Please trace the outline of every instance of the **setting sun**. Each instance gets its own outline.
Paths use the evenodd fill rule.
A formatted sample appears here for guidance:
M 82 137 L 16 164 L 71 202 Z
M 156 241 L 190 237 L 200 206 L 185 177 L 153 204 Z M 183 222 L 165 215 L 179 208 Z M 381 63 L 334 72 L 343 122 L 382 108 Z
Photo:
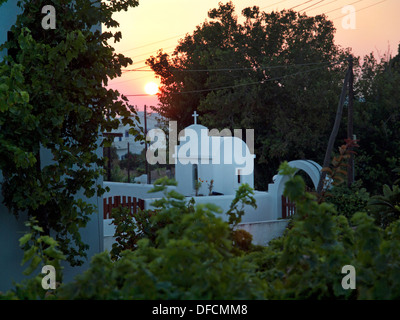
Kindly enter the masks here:
M 157 84 L 153 82 L 150 82 L 145 85 L 145 92 L 150 95 L 156 95 L 154 94 L 158 93 L 158 86 Z

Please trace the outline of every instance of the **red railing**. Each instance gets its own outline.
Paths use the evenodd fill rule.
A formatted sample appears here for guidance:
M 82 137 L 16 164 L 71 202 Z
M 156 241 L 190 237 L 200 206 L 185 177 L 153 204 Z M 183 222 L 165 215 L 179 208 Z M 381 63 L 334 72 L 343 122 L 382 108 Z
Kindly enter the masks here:
M 126 196 L 115 196 L 113 197 L 103 198 L 103 210 L 104 214 L 103 215 L 104 219 L 110 219 L 111 215 L 112 209 L 120 206 L 124 207 L 128 207 L 130 208 L 130 212 L 132 215 L 136 213 L 138 208 L 139 208 L 144 211 L 144 200 L 142 199 L 138 199 L 134 197 Z
M 282 218 L 285 219 L 286 219 L 292 216 L 296 213 L 296 206 L 294 202 L 292 202 L 286 197 L 282 195 Z

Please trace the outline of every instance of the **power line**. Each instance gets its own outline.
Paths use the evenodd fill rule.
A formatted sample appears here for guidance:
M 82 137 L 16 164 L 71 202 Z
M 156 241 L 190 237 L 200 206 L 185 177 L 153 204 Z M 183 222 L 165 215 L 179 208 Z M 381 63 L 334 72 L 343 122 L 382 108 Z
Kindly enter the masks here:
M 382 1 L 375 3 L 363 8 L 356 10 L 356 12 L 360 12 L 361 11 L 377 5 L 387 1 L 388 0 L 382 0 Z M 344 17 L 347 15 L 343 15 L 338 17 L 337 17 L 331 20 L 336 20 Z
M 266 8 L 268 8 L 274 5 L 282 3 L 288 0 L 283 0 L 278 2 L 277 2 L 267 6 L 260 8 L 260 10 L 262 10 Z
M 132 59 L 142 56 L 152 54 L 154 54 L 154 51 L 149 51 L 151 52 L 148 52 L 141 54 L 133 56 L 130 58 Z M 175 48 L 176 46 L 177 45 L 174 45 L 170 46 L 163 48 L 160 49 L 164 50 L 172 48 Z
M 167 38 L 163 39 L 153 42 L 149 43 L 133 48 L 122 51 L 122 53 L 124 53 L 149 46 L 159 43 L 174 39 L 176 39 L 183 36 L 187 34 L 188 33 L 183 33 L 185 34 L 182 34 Z M 283 0 L 274 3 L 270 5 L 260 8 L 261 10 L 272 6 L 278 4 L 282 4 L 282 3 L 287 1 L 288 0 Z M 302 3 L 291 8 L 289 9 L 292 9 L 300 6 L 315 0 L 307 0 Z M 147 59 L 143 60 L 142 60 L 135 62 L 133 62 L 133 64 L 137 64 L 141 63 L 146 62 Z M 334 1 L 328 3 L 320 6 L 318 7 L 321 7 L 331 3 L 338 0 L 334 0 Z M 313 6 L 321 2 L 318 2 L 313 5 L 312 5 L 302 10 L 304 10 Z M 147 54 L 141 54 L 136 56 L 135 57 L 146 55 Z M 351 4 L 353 4 L 364 0 L 359 0 Z M 337 10 L 341 8 L 338 8 L 327 13 L 332 12 Z M 175 46 L 169 46 L 166 48 L 170 48 Z M 150 53 L 148 54 L 152 53 L 154 52 L 148 52 Z M 326 0 L 322 0 L 320 1 L 324 1 Z M 312 9 L 313 10 L 317 8 Z
M 123 83 L 134 81 L 142 79 L 151 77 L 151 75 L 147 74 L 149 75 L 147 75 L 140 77 L 137 78 L 124 80 L 113 83 L 111 84 L 113 85 L 117 85 Z
M 326 0 L 322 0 L 318 1 L 318 2 L 307 7 L 300 10 L 304 11 L 320 3 L 325 1 Z
M 334 2 L 338 1 L 339 0 L 334 0 L 329 2 L 316 7 L 308 11 L 311 11 L 322 7 L 333 3 Z M 316 4 L 318 4 L 317 2 Z M 304 8 L 303 10 L 305 10 Z
M 123 51 L 124 52 L 126 52 L 142 48 L 149 46 L 166 41 L 179 38 L 180 37 L 184 36 L 188 33 L 185 33 L 178 35 L 168 38 L 163 39 L 153 42 L 149 43 L 133 48 L 128 49 Z M 274 5 L 277 4 L 282 3 L 288 0 L 284 0 L 280 1 L 262 8 L 259 9 L 264 9 Z M 312 1 L 314 0 L 310 0 L 308 1 Z
M 315 1 L 313 0 L 310 0 L 306 1 L 298 5 L 294 6 L 288 9 L 291 10 L 298 7 L 310 2 Z
M 132 70 L 123 70 L 123 72 L 137 71 L 150 72 L 153 70 L 139 70 L 148 67 L 146 66 L 141 66 L 143 67 L 139 67 Z M 356 11 L 359 12 L 387 1 L 388 0 L 382 0 L 382 1 L 375 3 L 363 8 L 362 8 Z M 311 9 L 312 10 L 314 10 L 323 6 L 325 6 L 334 2 L 338 0 L 334 0 L 319 6 Z M 322 0 L 305 8 L 302 10 L 308 9 L 326 0 Z M 141 47 L 168 40 L 173 38 L 168 38 L 142 46 Z M 327 14 L 336 11 L 342 8 L 343 7 L 340 7 L 329 11 L 324 13 Z M 282 3 L 286 1 L 287 0 L 282 0 L 284 1 L 277 2 L 271 5 L 262 8 L 266 8 L 273 5 Z M 349 4 L 349 5 L 353 5 L 360 2 L 365 0 L 358 0 L 356 1 Z M 332 19 L 330 20 L 336 20 L 344 17 L 346 15 L 342 15 Z M 299 5 L 295 6 L 296 7 L 311 2 L 311 0 L 307 1 L 306 1 Z M 132 63 L 134 64 L 138 64 L 142 62 L 144 62 L 148 59 L 144 60 L 143 60 Z M 231 69 L 226 69 L 228 70 L 223 70 L 226 71 L 235 71 Z M 212 70 L 197 70 L 200 71 L 214 71 Z M 183 70 L 182 71 L 188 72 L 191 70 Z M 125 82 L 130 81 L 134 81 L 132 80 L 126 80 Z M 192 70 L 193 73 L 196 70 Z
M 218 72 L 235 71 L 239 71 L 256 70 L 261 69 L 263 70 L 279 68 L 284 68 L 298 66 L 320 65 L 325 64 L 331 64 L 331 62 L 314 62 L 316 63 L 312 63 L 292 64 L 286 65 L 264 66 L 255 67 L 239 68 L 229 68 L 207 69 L 184 69 L 172 68 L 172 71 L 185 72 Z M 154 71 L 152 70 L 144 70 L 133 69 L 129 70 L 121 70 L 125 72 L 134 71 Z
M 185 35 L 187 34 L 185 33 L 183 34 L 182 34 L 168 38 L 157 41 L 150 43 L 137 47 L 125 50 L 123 51 L 126 52 L 138 49 L 152 45 L 162 42 L 174 39 L 176 39 Z
M 195 90 L 178 92 L 172 93 L 173 94 L 180 94 L 197 93 L 206 92 L 225 89 L 232 89 L 234 88 L 246 86 L 258 84 L 263 84 L 267 82 L 279 80 L 292 76 L 294 76 L 322 69 L 325 67 L 317 67 L 319 68 L 315 68 L 290 74 L 263 80 L 255 82 L 245 83 L 234 85 L 220 87 L 204 89 Z M 127 97 L 149 96 L 151 96 L 147 94 L 134 94 L 130 95 L 123 95 Z M 330 63 L 333 65 L 339 64 L 339 63 L 344 61 L 339 61 L 335 63 Z
M 340 7 L 333 10 L 331 10 L 327 12 L 323 13 L 327 15 L 327 14 L 338 10 L 343 8 L 343 6 Z M 358 0 L 354 2 L 347 5 L 353 5 L 359 2 L 363 1 L 365 0 Z

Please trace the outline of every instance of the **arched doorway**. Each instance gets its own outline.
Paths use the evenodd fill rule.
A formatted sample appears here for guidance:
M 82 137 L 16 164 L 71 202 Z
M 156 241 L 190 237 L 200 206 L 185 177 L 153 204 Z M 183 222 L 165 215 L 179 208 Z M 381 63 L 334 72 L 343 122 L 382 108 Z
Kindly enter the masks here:
M 276 219 L 282 218 L 282 195 L 285 187 L 285 183 L 289 180 L 289 176 L 278 175 L 274 176 L 274 180 L 272 184 L 269 184 L 268 191 L 271 195 L 274 202 L 274 206 Z M 288 163 L 290 167 L 297 169 L 296 173 L 300 170 L 304 171 L 310 178 L 315 189 L 317 189 L 321 173 L 322 167 L 317 163 L 311 160 L 296 160 Z

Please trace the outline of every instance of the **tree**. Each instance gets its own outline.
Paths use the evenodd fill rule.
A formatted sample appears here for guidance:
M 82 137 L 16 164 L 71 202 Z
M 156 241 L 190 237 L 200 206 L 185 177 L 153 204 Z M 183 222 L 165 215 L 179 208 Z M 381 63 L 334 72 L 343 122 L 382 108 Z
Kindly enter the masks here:
M 323 15 L 311 17 L 289 10 L 268 13 L 260 12 L 258 7 L 247 8 L 242 11 L 244 22 L 239 23 L 231 1 L 209 11 L 210 21 L 206 21 L 193 32 L 180 41 L 171 57 L 162 51 L 146 61 L 161 79 L 160 100 L 158 111 L 166 118 L 178 121 L 180 129 L 192 123 L 191 113 L 197 109 L 202 124 L 219 129 L 238 129 L 251 128 L 255 130 L 255 151 L 258 160 L 256 176 L 261 177 L 257 187 L 266 188 L 266 178 L 270 179 L 276 172 L 281 161 L 299 158 L 309 158 L 321 162 L 332 125 L 346 65 L 345 58 L 348 53 L 334 44 L 334 24 Z
M 17 22 L 11 29 L 14 38 L 3 45 L 0 49 L 16 50 L 17 54 L 13 57 L 9 55 L 0 63 L 0 168 L 4 177 L 2 188 L 5 205 L 15 214 L 25 211 L 29 217 L 34 217 L 45 235 L 53 231 L 62 251 L 72 265 L 81 264 L 87 247 L 81 240 L 78 229 L 86 225 L 96 208 L 74 196 L 82 189 L 85 197 L 101 195 L 104 191 L 101 185 L 96 185 L 96 180 L 102 173 L 103 159 L 95 153 L 99 147 L 100 133 L 119 127 L 117 116 L 121 116 L 123 124 L 130 124 L 132 133 L 139 134 L 135 127 L 139 120 L 135 112 L 127 103 L 127 99 L 114 90 L 104 88 L 109 80 L 121 75 L 121 67 L 125 67 L 133 61 L 116 52 L 107 42 L 121 40 L 121 32 L 102 32 L 92 28 L 102 23 L 108 28 L 119 26 L 112 17 L 113 13 L 139 5 L 136 0 L 103 2 L 90 0 L 77 0 L 73 1 L 57 0 L 51 2 L 58 14 L 55 30 L 46 30 L 41 27 L 42 7 L 49 3 L 40 0 L 34 1 L 17 1 L 23 12 L 17 18 Z M 42 156 L 48 152 L 54 161 L 46 164 Z
M 136 170 L 140 168 L 144 169 L 146 159 L 144 153 L 138 154 L 134 154 L 129 152 L 124 158 L 123 160 L 120 160 L 120 167 L 123 169 L 132 171 Z
M 356 177 L 363 180 L 364 184 L 369 191 L 374 194 L 380 193 L 384 185 L 393 185 L 396 179 L 395 175 L 390 171 L 400 166 L 400 127 L 399 123 L 400 115 L 400 94 L 398 89 L 400 86 L 400 44 L 396 57 L 385 56 L 379 61 L 375 58 L 373 54 L 364 57 L 363 63 L 359 69 L 358 81 L 356 83 L 356 93 L 354 127 L 355 133 L 360 141 L 360 146 L 355 163 L 355 169 Z

